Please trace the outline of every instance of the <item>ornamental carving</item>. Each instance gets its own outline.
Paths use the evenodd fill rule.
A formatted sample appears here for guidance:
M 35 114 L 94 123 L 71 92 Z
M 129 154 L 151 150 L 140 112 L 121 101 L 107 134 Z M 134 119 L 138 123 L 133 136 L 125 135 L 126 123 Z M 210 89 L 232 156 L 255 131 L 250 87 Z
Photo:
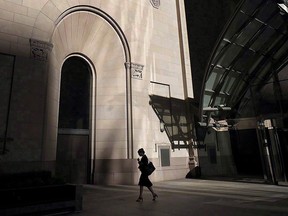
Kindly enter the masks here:
M 152 5 L 154 7 L 158 9 L 160 6 L 160 0 L 150 0 L 150 2 Z
M 142 79 L 142 74 L 144 66 L 144 65 L 133 63 L 126 63 L 126 67 L 130 68 L 131 70 L 131 77 L 137 79 Z
M 47 61 L 48 59 L 49 52 L 52 50 L 53 46 L 51 43 L 46 42 L 34 39 L 30 39 L 30 54 L 31 58 L 42 61 Z

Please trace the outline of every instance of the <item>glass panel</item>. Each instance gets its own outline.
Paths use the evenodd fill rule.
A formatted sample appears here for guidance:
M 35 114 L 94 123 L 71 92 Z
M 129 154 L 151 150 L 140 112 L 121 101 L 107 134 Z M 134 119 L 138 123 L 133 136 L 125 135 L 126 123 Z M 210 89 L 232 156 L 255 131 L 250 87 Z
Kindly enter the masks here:
M 271 62 L 267 62 L 266 60 L 265 64 L 266 63 L 265 67 L 264 64 L 260 72 L 258 73 L 257 74 L 253 83 L 253 85 L 258 85 L 260 83 L 264 82 L 263 78 L 269 73 L 269 75 L 272 71 L 272 66 Z
M 215 101 L 214 106 L 225 104 L 225 97 L 223 96 L 219 96 L 221 95 L 217 96 Z
M 255 57 L 255 60 L 251 66 L 249 72 L 250 75 L 253 71 L 254 72 L 255 69 L 259 66 L 260 62 L 262 62 L 264 58 L 264 56 L 260 56 L 256 59 Z
M 249 41 L 262 25 L 263 24 L 257 21 L 258 20 L 254 20 L 248 24 L 245 29 L 241 32 L 236 41 L 236 43 L 237 43 L 243 46 Z
M 256 54 L 250 50 L 246 50 L 243 54 L 237 61 L 234 67 L 232 68 L 235 70 L 243 72 L 247 72 L 250 68 L 254 61 L 258 58 L 257 54 Z
M 241 47 L 240 47 L 236 45 L 230 45 L 224 56 L 222 56 L 222 57 L 217 64 L 220 65 L 225 68 L 229 67 L 231 63 L 239 53 L 241 51 Z
M 214 66 L 217 62 L 216 63 L 217 59 L 217 58 L 219 54 L 221 54 L 219 55 L 224 54 L 222 53 L 226 51 L 228 45 L 229 47 L 230 43 L 224 40 L 222 40 L 219 46 L 220 47 L 218 47 L 213 60 L 212 63 Z
M 235 82 L 235 86 L 232 87 L 233 93 L 232 95 L 231 93 L 231 99 L 230 103 L 233 104 L 234 104 L 235 101 L 238 101 L 240 95 L 239 95 L 243 89 L 246 85 L 247 82 L 245 82 L 241 79 L 239 79 L 238 79 L 236 84 Z
M 261 8 L 261 12 L 260 10 L 259 12 L 256 16 L 256 18 L 257 18 L 262 21 L 266 23 L 267 22 L 269 17 L 274 13 L 275 13 L 276 10 L 279 11 L 278 7 L 277 9 L 277 4 L 267 1 L 265 4 L 265 6 Z
M 285 44 L 277 51 L 273 57 L 275 58 L 273 59 L 278 59 L 282 57 L 283 55 L 287 55 L 288 45 L 288 41 L 286 40 Z
M 275 38 L 272 38 L 270 39 L 271 43 L 268 43 L 267 46 L 262 49 L 262 50 L 264 54 L 268 53 L 271 49 L 273 49 L 276 44 L 284 37 L 286 37 L 286 35 L 284 35 L 278 34 L 280 35 L 275 35 Z
M 236 79 L 236 78 L 232 76 L 228 76 L 230 77 L 227 77 L 223 86 L 221 90 L 221 92 L 222 92 L 230 94 L 231 93 L 230 90 Z
M 270 25 L 270 26 L 276 29 L 279 29 L 281 25 L 282 25 L 284 21 L 282 16 L 279 14 L 275 16 L 267 23 Z
M 203 103 L 203 107 L 208 107 L 211 99 L 211 95 L 213 94 L 205 92 Z
M 263 46 L 263 45 L 267 43 L 267 41 L 269 41 L 273 35 L 274 33 L 275 35 L 275 30 L 269 27 L 267 27 L 259 37 L 252 45 L 251 48 L 256 51 L 259 51 Z
M 218 74 L 214 72 L 213 71 L 210 75 L 208 80 L 207 80 L 205 89 L 213 89 L 214 83 L 216 78 Z
M 243 5 L 242 10 L 247 14 L 252 15 L 252 14 L 260 5 L 262 1 L 263 0 L 253 0 L 251 1 L 245 1 L 245 3 Z
M 210 76 L 209 77 L 208 81 L 206 83 L 206 89 L 209 89 L 214 90 L 225 70 L 220 68 L 215 67 Z
M 225 35 L 225 39 L 226 38 L 229 40 L 231 40 L 235 34 L 239 32 L 240 31 L 242 30 L 240 29 L 242 26 L 248 19 L 247 15 L 246 15 L 242 13 L 238 13 L 232 23 Z

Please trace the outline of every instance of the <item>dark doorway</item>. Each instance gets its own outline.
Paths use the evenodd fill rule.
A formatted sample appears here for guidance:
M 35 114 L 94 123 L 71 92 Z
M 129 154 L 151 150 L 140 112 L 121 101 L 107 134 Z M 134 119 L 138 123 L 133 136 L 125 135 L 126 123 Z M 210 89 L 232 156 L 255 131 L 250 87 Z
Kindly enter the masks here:
M 59 114 L 59 128 L 80 129 L 89 129 L 89 122 L 90 86 L 90 82 L 91 74 L 89 66 L 86 61 L 79 57 L 72 57 L 66 60 L 62 68 L 61 77 L 61 84 Z
M 257 136 L 256 129 L 246 129 L 242 130 L 230 130 L 231 144 L 233 154 L 238 174 L 244 176 L 250 176 L 263 178 L 263 170 L 261 162 L 261 158 L 259 149 Z
M 57 141 L 57 174 L 69 183 L 89 183 L 89 171 L 90 169 L 89 164 L 90 122 L 90 107 L 91 88 L 90 84 L 91 80 L 91 71 L 87 62 L 83 59 L 79 57 L 69 57 L 62 66 L 61 77 L 60 97 L 59 110 L 58 136 Z
M 278 129 L 278 133 L 280 144 L 280 149 L 281 155 L 280 155 L 282 159 L 282 171 L 285 177 L 284 178 L 285 181 L 287 181 L 288 173 L 288 129 L 285 129 L 281 128 L 283 129 Z

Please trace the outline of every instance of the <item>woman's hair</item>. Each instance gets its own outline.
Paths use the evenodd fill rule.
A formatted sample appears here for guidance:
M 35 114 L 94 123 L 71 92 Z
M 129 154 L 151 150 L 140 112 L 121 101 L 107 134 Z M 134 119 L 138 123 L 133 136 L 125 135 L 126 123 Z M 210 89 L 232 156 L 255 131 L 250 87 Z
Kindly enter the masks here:
M 145 153 L 144 149 L 142 148 L 141 147 L 138 151 L 138 153 L 142 153 L 140 152 Z

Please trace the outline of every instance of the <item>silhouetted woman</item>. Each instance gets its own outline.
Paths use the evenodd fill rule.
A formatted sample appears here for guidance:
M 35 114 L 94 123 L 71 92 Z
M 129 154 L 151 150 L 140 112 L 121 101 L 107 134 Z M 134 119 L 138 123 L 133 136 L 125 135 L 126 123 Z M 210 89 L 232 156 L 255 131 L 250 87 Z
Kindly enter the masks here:
M 138 153 L 141 158 L 140 160 L 138 157 L 138 164 L 139 164 L 138 168 L 140 169 L 141 173 L 141 174 L 138 185 L 140 186 L 140 193 L 138 199 L 137 198 L 136 202 L 142 202 L 143 200 L 143 188 L 144 186 L 147 187 L 152 194 L 153 198 L 153 201 L 155 201 L 158 196 L 153 190 L 152 185 L 153 185 L 151 181 L 149 180 L 148 175 L 146 172 L 146 168 L 148 164 L 148 159 L 143 148 L 142 148 L 138 150 Z

